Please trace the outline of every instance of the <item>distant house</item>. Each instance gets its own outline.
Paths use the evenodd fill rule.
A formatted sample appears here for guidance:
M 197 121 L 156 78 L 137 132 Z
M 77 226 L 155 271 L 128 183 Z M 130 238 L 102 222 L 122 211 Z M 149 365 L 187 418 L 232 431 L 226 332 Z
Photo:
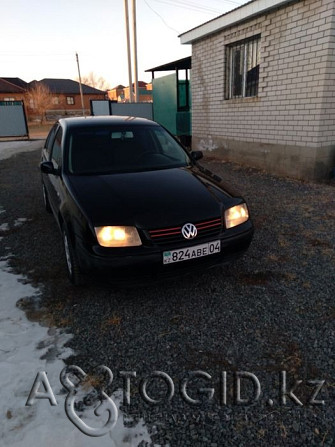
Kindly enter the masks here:
M 33 88 L 36 84 L 41 84 L 47 87 L 50 91 L 53 97 L 52 100 L 52 106 L 48 108 L 48 113 L 52 113 L 62 115 L 76 115 L 82 113 L 82 108 L 80 90 L 80 84 L 74 80 L 68 79 L 53 79 L 48 78 L 38 81 L 33 81 L 29 84 L 29 88 Z M 82 89 L 85 113 L 90 114 L 90 101 L 93 100 L 105 99 L 107 92 L 82 84 Z M 34 105 L 30 104 L 29 107 Z
M 80 91 L 80 87 L 79 83 L 70 79 L 44 79 L 40 81 L 34 81 L 27 83 L 19 78 L 0 78 L 0 101 L 9 101 L 24 100 L 29 117 L 34 114 L 34 104 L 30 102 L 27 93 L 30 89 L 39 84 L 45 85 L 50 91 L 52 95 L 52 104 L 48 109 L 47 114 L 58 115 L 82 115 L 82 108 Z M 90 114 L 90 100 L 106 99 L 106 92 L 94 88 L 86 85 L 82 84 L 83 97 L 84 103 L 85 114 Z
M 282 175 L 303 179 L 326 180 L 335 164 L 335 13 L 334 0 L 252 0 L 244 5 L 184 33 L 180 36 L 181 44 L 192 44 L 192 134 L 193 148 L 207 150 L 225 159 L 240 162 Z
M 123 102 L 124 98 L 124 92 L 125 86 L 121 85 L 119 85 L 109 90 L 108 91 L 108 99 L 115 101 Z
M 120 85 L 108 91 L 108 98 L 111 100 L 115 100 L 119 102 L 129 102 L 130 90 L 129 86 L 125 87 Z M 152 102 L 152 85 L 147 83 L 143 81 L 138 81 L 139 93 L 139 102 Z M 133 96 L 134 94 L 135 86 L 133 82 L 132 88 Z
M 24 81 L 19 78 L 0 78 L 0 101 L 15 101 L 24 100 L 26 93 L 28 84 Z

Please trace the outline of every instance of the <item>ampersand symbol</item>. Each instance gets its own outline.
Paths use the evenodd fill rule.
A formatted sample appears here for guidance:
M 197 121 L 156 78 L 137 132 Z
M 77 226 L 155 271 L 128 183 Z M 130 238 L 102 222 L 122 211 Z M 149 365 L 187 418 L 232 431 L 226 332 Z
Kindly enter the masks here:
M 113 429 L 117 421 L 118 415 L 118 411 L 116 406 L 112 399 L 102 389 L 99 396 L 101 396 L 100 403 L 94 410 L 95 415 L 100 418 L 106 411 L 108 414 L 108 418 L 106 422 L 102 427 L 94 428 L 86 424 L 77 414 L 75 410 L 75 399 L 80 385 L 87 376 L 85 372 L 80 367 L 73 365 L 65 367 L 61 372 L 60 377 L 61 383 L 68 392 L 65 402 L 65 411 L 68 418 L 80 431 L 89 436 L 94 437 L 103 436 Z M 107 367 L 101 365 L 94 369 L 98 372 L 103 373 L 108 375 L 108 381 L 107 386 L 111 384 L 113 379 L 113 372 Z M 78 383 L 74 384 L 71 379 L 70 375 L 74 376 L 78 379 Z

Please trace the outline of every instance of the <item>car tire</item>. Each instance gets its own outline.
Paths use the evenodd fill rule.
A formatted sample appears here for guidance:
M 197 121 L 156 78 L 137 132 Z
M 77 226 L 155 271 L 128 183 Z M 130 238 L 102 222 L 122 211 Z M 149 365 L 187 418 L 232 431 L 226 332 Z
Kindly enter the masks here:
M 42 184 L 42 190 L 44 205 L 45 209 L 48 213 L 52 213 L 52 211 L 49 200 L 47 193 L 46 188 L 44 184 Z
M 79 266 L 77 255 L 73 247 L 69 233 L 67 229 L 64 226 L 62 232 L 66 264 L 68 276 L 70 280 L 73 285 L 79 286 L 84 284 L 84 278 Z

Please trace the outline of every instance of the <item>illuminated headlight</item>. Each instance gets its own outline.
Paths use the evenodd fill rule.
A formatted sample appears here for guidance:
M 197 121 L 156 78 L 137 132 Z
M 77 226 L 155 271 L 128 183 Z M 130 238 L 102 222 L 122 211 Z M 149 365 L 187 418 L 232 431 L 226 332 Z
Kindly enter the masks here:
M 245 204 L 238 205 L 228 209 L 225 212 L 225 220 L 226 228 L 228 229 L 234 227 L 243 223 L 247 221 L 249 217 L 249 214 L 248 209 L 246 204 L 244 203 Z
M 95 231 L 99 244 L 104 247 L 123 247 L 138 246 L 142 245 L 139 235 L 135 227 L 125 226 L 104 226 L 102 227 L 96 227 Z

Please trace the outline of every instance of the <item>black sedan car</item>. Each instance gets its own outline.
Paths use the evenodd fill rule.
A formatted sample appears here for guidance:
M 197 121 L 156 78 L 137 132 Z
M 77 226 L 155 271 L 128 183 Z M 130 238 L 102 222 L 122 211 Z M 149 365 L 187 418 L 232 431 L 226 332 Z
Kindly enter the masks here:
M 224 187 L 222 180 L 198 164 L 202 152 L 189 152 L 166 130 L 155 122 L 139 118 L 110 116 L 60 119 L 51 129 L 42 152 L 41 168 L 43 194 L 46 209 L 54 214 L 62 234 L 69 278 L 75 284 L 81 283 L 88 271 L 99 271 L 115 277 L 138 275 L 142 277 L 168 276 L 231 261 L 246 251 L 252 239 L 253 227 L 245 200 Z

